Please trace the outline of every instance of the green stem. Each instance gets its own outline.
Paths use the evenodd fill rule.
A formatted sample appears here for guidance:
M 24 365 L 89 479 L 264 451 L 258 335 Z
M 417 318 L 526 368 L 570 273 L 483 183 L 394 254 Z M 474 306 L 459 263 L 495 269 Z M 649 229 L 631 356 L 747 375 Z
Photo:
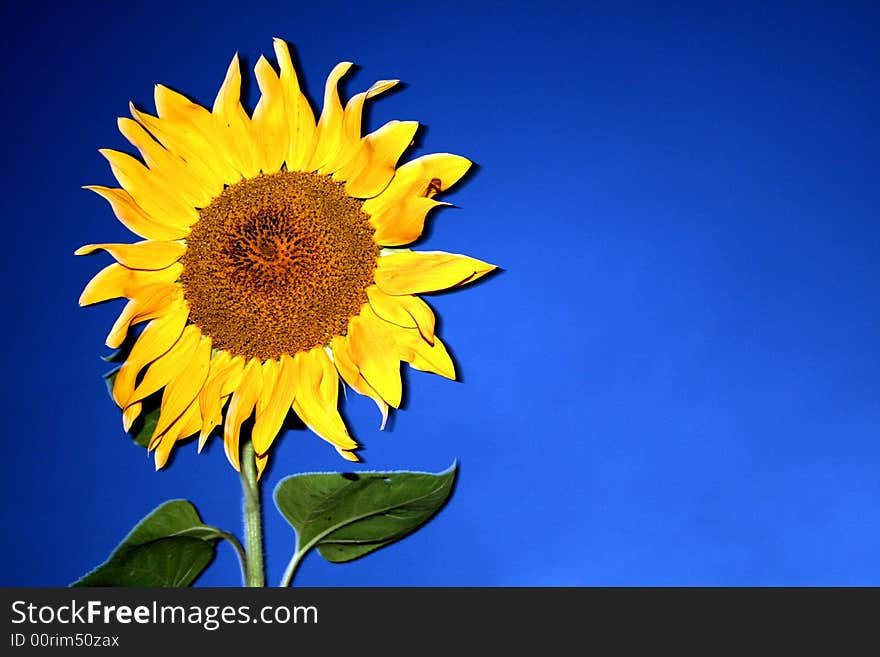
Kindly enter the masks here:
M 308 550 L 300 550 L 298 543 L 295 552 L 287 567 L 280 583 L 280 587 L 288 587 L 290 586 L 297 569 L 303 557 Z
M 257 478 L 253 447 L 249 439 L 243 446 L 241 457 L 241 477 L 244 501 L 245 548 L 247 556 L 245 584 L 249 587 L 265 587 L 265 579 L 261 511 L 259 484 Z
M 243 584 L 247 582 L 247 557 L 244 549 L 237 537 L 227 532 L 218 529 L 220 536 L 231 544 L 235 551 L 239 559 L 242 575 Z

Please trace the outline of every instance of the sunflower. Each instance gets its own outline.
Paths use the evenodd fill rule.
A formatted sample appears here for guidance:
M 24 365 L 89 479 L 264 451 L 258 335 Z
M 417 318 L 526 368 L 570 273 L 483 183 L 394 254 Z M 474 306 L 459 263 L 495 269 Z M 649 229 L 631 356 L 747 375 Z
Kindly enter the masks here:
M 261 96 L 251 116 L 242 108 L 239 58 L 234 56 L 211 110 L 162 85 L 155 85 L 156 117 L 129 106 L 133 118 L 119 118 L 118 129 L 139 152 L 142 160 L 117 150 L 101 149 L 120 187 L 86 186 L 108 201 L 119 221 L 144 241 L 85 245 L 74 253 L 84 255 L 103 249 L 116 260 L 88 282 L 79 301 L 82 306 L 117 298 L 129 299 L 107 337 L 106 345 L 118 349 L 133 326 L 144 323 L 111 386 L 126 432 L 143 410 L 144 399 L 161 391 L 160 415 L 147 448 L 154 452 L 156 469 L 164 466 L 175 443 L 198 434 L 200 451 L 214 428 L 222 424 L 225 454 L 237 471 L 241 425 L 253 414 L 252 440 L 258 473 L 266 467 L 269 450 L 289 410 L 348 460 L 358 461 L 358 449 L 337 409 L 340 381 L 376 402 L 385 424 L 389 410 L 401 403 L 400 363 L 452 379 L 456 376 L 448 351 L 436 334 L 433 311 L 417 294 L 457 287 L 481 277 L 495 266 L 463 255 L 400 249 L 420 237 L 427 212 L 444 203 L 433 198 L 461 179 L 472 163 L 448 152 L 426 155 L 396 166 L 418 130 L 416 121 L 392 121 L 362 137 L 364 101 L 393 87 L 398 80 L 382 80 L 342 105 L 337 86 L 352 64 L 344 61 L 333 68 L 326 82 L 322 111 L 318 121 L 300 88 L 286 42 L 274 39 L 279 72 L 262 56 L 254 68 Z

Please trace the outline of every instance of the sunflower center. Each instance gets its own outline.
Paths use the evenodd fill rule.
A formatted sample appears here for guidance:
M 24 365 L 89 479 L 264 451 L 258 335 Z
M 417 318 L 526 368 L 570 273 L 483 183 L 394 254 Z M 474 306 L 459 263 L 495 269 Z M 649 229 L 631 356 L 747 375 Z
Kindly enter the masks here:
M 235 355 L 272 359 L 327 344 L 334 336 L 346 334 L 348 322 L 367 300 L 366 288 L 372 284 L 378 249 L 361 201 L 347 196 L 341 186 L 326 175 L 284 171 L 244 180 L 228 187 L 202 210 L 188 238 L 181 279 L 184 296 L 190 307 L 190 318 L 213 342 L 213 346 Z

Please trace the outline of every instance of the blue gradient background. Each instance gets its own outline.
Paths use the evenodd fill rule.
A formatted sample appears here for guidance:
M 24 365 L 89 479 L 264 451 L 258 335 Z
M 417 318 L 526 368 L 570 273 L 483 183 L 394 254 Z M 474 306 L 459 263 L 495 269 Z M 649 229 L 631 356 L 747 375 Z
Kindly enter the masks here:
M 240 486 L 217 441 L 199 457 L 192 442 L 181 448 L 161 473 L 121 430 L 119 414 L 104 390 L 103 338 L 123 302 L 80 310 L 75 303 L 83 286 L 108 257 L 73 258 L 80 244 L 131 239 L 104 201 L 79 186 L 114 182 L 98 147 L 131 150 L 114 125 L 131 100 L 152 112 L 152 84 L 161 82 L 211 104 L 233 52 L 240 52 L 250 69 L 278 35 L 291 43 L 310 98 L 318 101 L 327 72 L 346 58 L 363 67 L 343 87 L 350 96 L 379 78 L 400 77 L 409 87 L 372 103 L 370 129 L 394 118 L 419 120 L 428 126 L 413 154 L 446 150 L 472 157 L 481 167 L 465 186 L 444 197 L 461 208 L 437 211 L 419 248 L 467 253 L 503 266 L 505 272 L 467 290 L 430 297 L 460 369 L 462 383 L 407 371 L 407 406 L 382 433 L 373 403 L 351 393 L 343 411 L 365 449 L 363 469 L 441 470 L 460 459 L 460 479 L 451 503 L 422 531 L 365 559 L 340 567 L 309 556 L 297 577 L 300 585 L 880 585 L 880 356 L 878 345 L 880 114 L 880 11 L 868 3 L 734 3 L 726 9 L 703 4 L 533 3 L 166 3 L 90 3 L 2 9 L 5 167 L 2 196 L 5 289 L 2 483 L 0 585 L 65 585 L 101 561 L 139 518 L 167 498 L 191 498 L 207 522 L 240 532 Z M 291 431 L 277 442 L 265 496 L 289 472 L 349 469 L 325 443 L 304 431 Z M 266 515 L 269 581 L 278 582 L 293 545 L 293 533 L 269 504 Z M 241 580 L 232 550 L 224 544 L 199 585 L 235 585 Z

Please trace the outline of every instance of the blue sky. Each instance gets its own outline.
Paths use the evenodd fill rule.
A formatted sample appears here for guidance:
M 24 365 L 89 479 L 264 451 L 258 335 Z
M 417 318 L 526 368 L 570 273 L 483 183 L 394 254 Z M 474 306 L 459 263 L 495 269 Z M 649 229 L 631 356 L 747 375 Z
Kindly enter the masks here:
M 81 243 L 133 240 L 102 200 L 79 187 L 114 182 L 98 148 L 128 149 L 114 122 L 130 101 L 151 111 L 153 83 L 165 84 L 210 104 L 235 51 L 252 67 L 277 36 L 289 41 L 314 106 L 332 65 L 346 59 L 362 67 L 342 87 L 350 95 L 383 78 L 401 78 L 407 88 L 373 102 L 368 128 L 394 118 L 419 120 L 426 126 L 410 156 L 437 151 L 460 153 L 479 163 L 477 174 L 444 198 L 459 207 L 436 212 L 418 248 L 466 253 L 502 266 L 504 272 L 470 288 L 429 297 L 462 376 L 460 383 L 408 371 L 405 407 L 383 433 L 372 403 L 351 393 L 343 409 L 367 462 L 352 469 L 314 435 L 296 430 L 282 436 L 264 482 L 269 581 L 277 583 L 293 547 L 293 533 L 267 501 L 278 480 L 293 472 L 322 470 L 443 470 L 457 458 L 462 467 L 453 500 L 429 526 L 392 547 L 342 567 L 307 557 L 296 583 L 309 586 L 510 585 L 853 585 L 880 583 L 880 316 L 878 312 L 880 93 L 877 8 L 867 3 L 738 3 L 722 9 L 707 3 L 451 3 L 221 3 L 119 3 L 1 9 L 9 34 L 3 45 L 6 180 L 0 201 L 9 247 L 2 261 L 6 284 L 4 434 L 1 585 L 65 585 L 96 565 L 143 515 L 168 498 L 190 498 L 208 523 L 240 532 L 240 488 L 218 442 L 199 455 L 186 443 L 161 473 L 121 430 L 118 411 L 103 390 L 103 339 L 122 303 L 82 309 L 75 304 L 82 287 L 108 257 L 73 258 Z M 237 585 L 240 575 L 232 551 L 225 545 L 199 585 Z

